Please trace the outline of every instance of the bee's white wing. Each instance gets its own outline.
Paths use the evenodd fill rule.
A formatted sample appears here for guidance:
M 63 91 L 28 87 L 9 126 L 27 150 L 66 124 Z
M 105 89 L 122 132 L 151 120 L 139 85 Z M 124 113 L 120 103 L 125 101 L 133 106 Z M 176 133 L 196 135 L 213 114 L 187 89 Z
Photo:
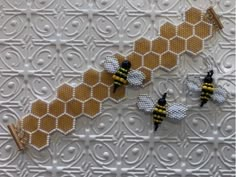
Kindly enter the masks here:
M 107 56 L 105 59 L 104 63 L 103 64 L 105 70 L 110 73 L 115 73 L 119 68 L 120 67 L 119 64 L 118 60 L 114 57 L 112 56 Z
M 212 100 L 220 104 L 224 103 L 226 99 L 227 95 L 227 91 L 222 87 L 220 86 L 215 89 L 211 98 L 212 98 Z
M 155 104 L 150 96 L 146 95 L 141 95 L 138 97 L 137 106 L 139 110 L 142 110 L 146 112 L 152 112 Z
M 179 120 L 180 120 L 186 117 L 187 116 L 186 112 L 188 109 L 186 105 L 179 103 L 175 103 L 173 104 L 169 106 L 168 105 L 167 112 L 167 116 L 172 119 Z
M 127 77 L 127 81 L 128 81 L 130 85 L 135 86 L 140 86 L 142 85 L 145 78 L 145 74 L 142 72 L 138 70 L 133 70 L 129 72 Z
M 199 79 L 195 78 L 191 78 L 193 79 L 188 79 L 186 84 L 189 91 L 198 92 L 202 91 L 201 90 L 201 81 L 199 77 Z

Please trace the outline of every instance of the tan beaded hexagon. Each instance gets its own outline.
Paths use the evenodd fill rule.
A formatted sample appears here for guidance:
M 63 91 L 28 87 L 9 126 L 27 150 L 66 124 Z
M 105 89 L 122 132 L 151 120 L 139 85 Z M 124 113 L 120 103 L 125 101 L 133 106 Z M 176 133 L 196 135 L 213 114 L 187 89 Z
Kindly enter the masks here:
M 161 56 L 161 65 L 165 68 L 169 70 L 173 69 L 177 64 L 177 55 L 174 54 L 170 52 L 167 52 Z
M 57 97 L 62 100 L 65 101 L 66 101 L 70 100 L 73 96 L 73 87 L 72 87 L 67 84 L 64 84 L 60 86 L 57 91 Z
M 191 8 L 185 12 L 186 21 L 192 24 L 195 24 L 199 22 L 200 20 L 201 22 L 201 12 L 200 10 L 193 7 Z
M 61 115 L 59 118 L 58 116 L 57 129 L 58 130 L 64 134 L 66 135 L 67 134 L 73 130 L 75 125 L 75 119 L 72 119 L 74 118 L 68 115 L 65 114 Z
M 160 62 L 159 59 L 159 55 L 156 54 L 152 52 L 149 53 L 144 56 L 144 66 L 148 68 L 153 69 L 159 66 Z
M 53 100 L 51 103 L 50 101 L 49 108 L 49 113 L 57 117 L 58 116 L 65 112 L 65 104 L 61 101 L 57 99 Z
M 194 36 L 190 38 L 187 40 L 187 49 L 190 53 L 195 54 L 199 53 L 203 48 L 203 41 L 197 37 Z
M 84 103 L 84 113 L 90 117 L 91 118 L 92 118 L 100 112 L 100 102 L 99 102 L 94 99 L 91 99 L 89 100 Z
M 204 22 L 202 22 L 198 23 L 195 27 L 195 35 L 196 35 L 202 39 L 208 38 L 211 34 L 211 26 L 208 24 Z
M 179 54 L 185 51 L 185 40 L 178 37 L 176 37 L 170 40 L 170 51 L 175 52 L 173 53 Z
M 32 115 L 28 115 L 22 119 L 22 126 L 23 130 L 30 133 L 35 131 L 36 129 L 37 131 L 39 119 Z
M 104 70 L 104 71 L 101 72 L 101 74 L 100 72 L 101 76 L 100 80 L 101 78 L 101 83 L 103 83 L 103 84 L 108 86 L 112 86 L 114 82 L 114 79 L 112 77 L 113 74 L 112 73 L 108 73 L 108 72 Z
M 185 22 L 177 26 L 177 35 L 186 39 L 191 36 L 193 35 L 193 26 Z
M 156 38 L 156 39 L 152 41 L 152 51 L 158 53 L 158 54 L 162 54 L 163 52 L 167 51 L 168 47 L 168 42 L 167 40 L 160 37 Z
M 69 101 L 66 105 L 67 109 L 66 107 L 66 112 L 70 115 L 74 117 L 76 117 L 82 114 L 82 111 L 83 105 L 79 100 L 73 99 Z
M 117 53 L 117 54 L 114 55 L 114 56 L 118 61 L 120 65 L 125 59 L 126 58 L 122 55 Z
M 83 76 L 84 78 L 84 83 L 88 84 L 88 85 L 92 86 L 99 82 L 99 72 L 91 68 L 85 72 Z
M 40 130 L 38 130 L 32 134 L 30 138 L 31 141 L 30 142 L 33 146 L 40 150 L 45 147 L 48 146 L 48 135 Z
M 75 98 L 80 99 L 78 100 L 84 101 L 91 97 L 91 87 L 88 86 L 84 84 L 82 84 L 78 85 L 75 89 Z
M 132 69 L 136 69 L 140 67 L 141 65 L 142 67 L 142 56 L 140 56 L 140 55 L 133 52 L 134 53 L 132 53 L 127 56 L 127 61 L 128 59 L 131 63 L 131 67 Z
M 144 54 L 150 51 L 150 49 L 151 45 L 149 40 L 144 38 L 141 38 L 136 41 L 135 42 L 134 47 L 134 51 L 138 53 L 143 55 Z
M 165 23 L 165 24 L 160 27 L 160 36 L 165 38 L 168 39 L 169 39 L 175 36 L 176 34 L 176 26 L 168 22 Z
M 102 101 L 108 97 L 108 93 L 109 91 L 108 87 L 104 85 L 101 83 L 99 83 L 99 84 L 93 87 L 93 97 L 99 100 L 100 101 Z
M 51 133 L 55 131 L 56 127 L 56 118 L 49 115 L 46 115 L 40 119 L 40 129 L 48 133 Z
M 31 113 L 35 115 L 40 117 L 46 114 L 47 112 L 47 103 L 41 100 L 38 100 L 33 103 L 32 104 L 31 109 Z
M 144 67 L 141 67 L 139 70 L 145 74 L 145 77 L 144 84 L 150 83 L 152 74 L 152 71 L 151 70 Z
M 113 93 L 113 87 L 114 86 L 110 87 L 110 98 L 112 98 L 112 100 L 119 101 L 120 101 L 125 98 L 126 88 L 125 86 L 122 86 L 117 89 L 115 93 Z

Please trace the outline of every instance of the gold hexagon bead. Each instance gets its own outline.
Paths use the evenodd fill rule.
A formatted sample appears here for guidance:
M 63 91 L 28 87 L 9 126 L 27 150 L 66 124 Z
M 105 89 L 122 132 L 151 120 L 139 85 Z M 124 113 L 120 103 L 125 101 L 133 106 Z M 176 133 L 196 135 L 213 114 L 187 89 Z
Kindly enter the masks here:
M 84 101 L 90 98 L 91 97 L 91 93 L 92 91 L 91 87 L 88 86 L 84 84 L 82 84 L 78 85 L 75 89 L 75 98 L 80 99 L 78 100 Z
M 61 101 L 57 99 L 53 100 L 51 103 L 50 101 L 49 108 L 49 113 L 52 115 L 57 117 L 58 116 L 65 112 L 65 104 Z
M 41 117 L 47 113 L 47 103 L 41 100 L 38 100 L 33 103 L 32 104 L 31 109 L 31 113 L 37 116 Z
M 86 71 L 83 76 L 84 82 L 85 83 L 91 86 L 92 86 L 99 82 L 99 72 L 93 69 L 90 69 Z
M 97 85 L 93 87 L 93 97 L 100 101 L 102 101 L 108 97 L 108 93 L 109 91 L 108 87 L 104 85 L 101 83 L 97 84 Z
M 148 83 L 150 83 L 152 75 L 152 71 L 151 70 L 144 67 L 141 67 L 139 70 L 145 74 L 145 79 L 143 83 L 144 85 Z
M 48 146 L 48 135 L 40 130 L 38 130 L 32 134 L 30 138 L 30 142 L 36 149 L 40 150 L 47 146 Z
M 70 86 L 66 84 L 64 84 L 60 86 L 57 90 L 57 97 L 63 101 L 67 101 L 71 99 L 73 96 L 73 87 Z
M 66 105 L 67 107 L 66 112 L 70 115 L 76 118 L 77 116 L 81 115 L 82 111 L 83 105 L 79 100 L 73 99 L 69 101 Z
M 148 68 L 153 69 L 159 66 L 160 62 L 159 61 L 159 56 L 156 54 L 152 52 L 149 53 L 144 56 L 144 66 Z
M 168 22 L 165 23 L 165 24 L 160 27 L 160 36 L 165 38 L 168 39 L 169 39 L 175 36 L 176 34 L 176 26 L 175 26 L 172 24 Z
M 173 69 L 177 64 L 177 55 L 174 54 L 170 52 L 167 52 L 161 56 L 161 65 L 165 68 L 169 70 Z
M 125 59 L 126 58 L 122 55 L 118 53 L 113 56 L 118 60 L 119 64 L 121 64 Z
M 151 47 L 150 42 L 150 41 L 144 38 L 141 38 L 136 41 L 135 42 L 134 47 L 134 51 L 138 53 L 143 55 L 144 54 L 150 51 L 150 45 Z
M 195 24 L 199 22 L 200 20 L 201 22 L 201 12 L 200 10 L 193 7 L 191 8 L 185 12 L 186 21 L 192 24 Z
M 131 68 L 133 69 L 137 69 L 142 66 L 142 56 L 140 56 L 140 55 L 133 52 L 134 53 L 132 53 L 127 56 L 127 61 L 128 59 L 131 63 Z
M 107 86 L 112 86 L 114 82 L 113 77 L 112 79 L 113 74 L 112 73 L 108 73 L 108 72 L 104 70 L 104 71 L 101 72 L 101 74 L 100 72 L 101 76 L 100 80 L 101 78 L 101 83 L 102 83 Z
M 203 41 L 197 37 L 194 36 L 190 38 L 187 40 L 187 48 L 188 52 L 193 53 L 191 54 L 196 54 L 200 52 L 203 48 Z
M 170 40 L 170 51 L 175 52 L 173 53 L 179 54 L 185 51 L 185 40 L 178 37 L 176 37 Z
M 202 22 L 198 23 L 195 27 L 195 36 L 196 34 L 199 38 L 203 39 L 207 39 L 206 38 L 210 37 L 211 33 L 211 26 L 208 24 L 204 22 Z
M 25 131 L 31 133 L 38 129 L 38 127 L 39 119 L 34 116 L 30 114 L 31 115 L 28 115 L 22 119 L 22 124 L 24 132 Z
M 40 119 L 40 129 L 48 133 L 51 133 L 55 131 L 56 127 L 56 118 L 52 116 L 48 115 L 45 116 Z
M 193 26 L 185 22 L 177 26 L 177 35 L 186 39 L 191 36 L 193 35 Z
M 59 117 L 58 118 L 57 126 L 57 130 L 60 130 L 58 131 L 66 135 L 67 134 L 71 132 L 74 128 L 75 124 L 75 119 L 72 117 L 68 115 L 64 114 Z
M 85 102 L 84 105 L 84 114 L 90 116 L 88 117 L 92 118 L 99 113 L 100 113 L 100 103 L 94 99 L 92 97 L 91 99 Z
M 115 86 L 110 87 L 110 98 L 115 101 L 118 102 L 125 98 L 126 88 L 125 86 L 122 86 L 117 89 L 115 93 L 113 93 L 113 88 Z
M 168 41 L 165 39 L 159 37 L 157 38 L 156 39 L 152 41 L 152 51 L 156 53 L 161 54 L 165 52 L 166 50 L 167 52 L 168 46 Z

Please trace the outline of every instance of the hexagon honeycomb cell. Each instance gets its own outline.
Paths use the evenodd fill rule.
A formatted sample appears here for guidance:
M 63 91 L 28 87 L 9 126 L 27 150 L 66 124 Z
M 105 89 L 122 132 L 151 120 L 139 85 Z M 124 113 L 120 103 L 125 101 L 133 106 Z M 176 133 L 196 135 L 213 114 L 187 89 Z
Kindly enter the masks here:
M 57 97 L 63 101 L 67 101 L 71 99 L 73 96 L 73 87 L 70 86 L 66 84 L 64 84 L 60 86 L 57 90 Z
M 47 146 L 48 146 L 48 135 L 40 130 L 38 130 L 32 134 L 30 138 L 30 142 L 35 148 L 40 150 Z
M 80 99 L 78 100 L 84 101 L 90 98 L 91 96 L 91 87 L 88 86 L 84 84 L 82 84 L 78 85 L 75 89 L 75 98 Z
M 66 112 L 70 115 L 74 117 L 76 117 L 82 114 L 82 111 L 83 105 L 79 100 L 73 99 L 69 101 L 66 105 L 67 107 Z
M 159 37 L 159 38 L 156 39 L 152 41 L 152 51 L 158 53 L 158 54 L 162 54 L 163 52 L 167 51 L 168 47 L 168 41 L 165 39 Z
M 178 37 L 176 37 L 170 40 L 170 51 L 175 52 L 173 53 L 179 54 L 185 51 L 185 40 Z
M 168 22 L 165 23 L 165 24 L 160 27 L 160 36 L 165 38 L 168 39 L 169 39 L 175 36 L 176 34 L 176 26 Z
M 191 8 L 185 12 L 186 21 L 192 24 L 195 24 L 199 22 L 200 20 L 201 22 L 201 11 L 198 9 L 191 7 L 193 8 Z
M 50 101 L 49 108 L 49 113 L 57 117 L 58 116 L 65 112 L 65 104 L 61 101 L 57 99 L 53 100 L 51 103 Z
M 58 117 L 57 127 L 57 131 L 58 130 L 62 133 L 66 135 L 67 134 L 71 132 L 73 130 L 74 130 L 75 123 L 75 119 L 72 119 L 74 118 L 68 115 L 64 114 L 62 116 Z
M 140 56 L 140 55 L 133 52 L 134 53 L 129 54 L 127 57 L 127 58 L 131 63 L 131 68 L 134 69 L 138 69 L 141 65 L 142 67 L 142 56 Z
M 97 85 L 93 87 L 93 97 L 99 100 L 100 101 L 102 101 L 108 97 L 108 91 L 109 91 L 108 87 L 100 83 L 98 84 Z
M 144 56 L 144 66 L 147 66 L 145 67 L 153 69 L 157 67 L 158 67 L 160 63 L 159 60 L 159 55 L 156 54 L 152 52 L 149 53 Z
M 190 53 L 195 54 L 199 53 L 202 49 L 203 47 L 203 41 L 197 37 L 194 36 L 187 40 L 187 49 Z
M 150 51 L 150 41 L 144 38 L 141 38 L 136 41 L 135 42 L 134 47 L 134 51 L 138 53 L 143 55 L 144 54 Z
M 22 119 L 22 124 L 23 130 L 25 130 L 27 132 L 31 133 L 38 129 L 39 119 L 32 115 L 28 115 Z
M 48 115 L 45 116 L 40 119 L 40 129 L 48 133 L 51 133 L 55 131 L 56 127 L 56 118 L 52 116 Z
M 186 39 L 191 36 L 193 35 L 193 26 L 189 24 L 186 22 L 183 23 L 177 26 L 177 35 Z
M 114 79 L 112 77 L 113 74 L 109 73 L 108 72 L 104 70 L 105 71 L 103 71 L 99 74 L 101 74 L 101 83 L 102 83 L 107 86 L 112 86 L 114 82 Z
M 152 71 L 151 70 L 144 67 L 141 67 L 139 70 L 145 74 L 144 86 L 145 85 L 149 83 L 150 83 L 152 74 Z
M 31 113 L 35 115 L 40 117 L 46 114 L 47 112 L 47 103 L 41 100 L 38 100 L 33 103 L 32 104 L 31 109 Z
M 99 113 L 100 113 L 100 102 L 99 102 L 94 99 L 91 99 L 87 101 L 84 103 L 84 113 L 90 117 L 91 118 L 92 118 Z
M 95 70 L 90 68 L 90 69 L 85 72 L 83 76 L 84 78 L 84 83 L 88 84 L 88 85 L 92 86 L 99 82 L 99 72 Z
M 195 27 L 195 33 L 199 38 L 204 39 L 209 38 L 207 37 L 211 36 L 211 26 L 208 24 L 204 22 L 202 22 L 198 23 Z
M 115 101 L 118 102 L 125 98 L 126 89 L 125 86 L 122 86 L 117 89 L 115 93 L 113 93 L 113 87 L 114 86 L 110 87 L 110 98 Z
M 177 55 L 174 54 L 170 52 L 167 52 L 161 56 L 161 65 L 165 68 L 169 70 L 173 69 L 177 64 Z

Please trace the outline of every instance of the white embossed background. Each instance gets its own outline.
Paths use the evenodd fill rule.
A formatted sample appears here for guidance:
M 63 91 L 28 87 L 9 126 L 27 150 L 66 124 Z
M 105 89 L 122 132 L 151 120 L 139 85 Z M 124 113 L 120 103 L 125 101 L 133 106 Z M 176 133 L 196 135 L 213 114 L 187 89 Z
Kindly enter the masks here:
M 0 163 L 0 177 L 235 177 L 235 42 L 235 0 L 230 0 L 0 0 Z M 31 101 L 39 98 L 50 100 L 54 98 L 55 88 L 63 82 L 80 83 L 81 75 L 86 68 L 91 67 L 102 69 L 100 63 L 105 56 L 117 51 L 126 54 L 132 50 L 133 41 L 142 36 L 152 39 L 158 35 L 160 25 L 167 21 L 177 24 L 184 20 L 183 15 L 185 10 L 192 6 L 205 9 L 211 5 L 220 16 L 225 28 L 219 33 L 215 34 L 213 38 L 206 42 L 204 52 L 196 56 L 182 55 L 178 68 L 172 72 L 158 71 L 154 73 L 153 83 L 144 89 L 134 91 L 128 88 L 128 99 L 118 104 L 111 102 L 104 103 L 102 114 L 93 120 L 82 116 L 77 119 L 76 130 L 68 136 L 64 136 L 58 133 L 51 138 L 50 147 L 39 152 L 30 147 L 24 152 L 18 152 L 14 143 L 5 126 L 26 115 L 29 110 Z M 152 117 L 137 110 L 135 104 L 136 98 L 139 93 L 148 93 L 157 99 L 164 91 L 169 88 L 168 102 L 178 101 L 192 106 L 187 118 L 181 122 L 172 122 L 165 120 L 157 132 L 153 133 Z M 209 68 L 215 70 L 215 79 L 217 83 L 224 86 L 229 93 L 228 101 L 220 107 L 210 102 L 200 110 L 196 98 L 187 97 L 183 81 L 188 74 L 204 74 Z

